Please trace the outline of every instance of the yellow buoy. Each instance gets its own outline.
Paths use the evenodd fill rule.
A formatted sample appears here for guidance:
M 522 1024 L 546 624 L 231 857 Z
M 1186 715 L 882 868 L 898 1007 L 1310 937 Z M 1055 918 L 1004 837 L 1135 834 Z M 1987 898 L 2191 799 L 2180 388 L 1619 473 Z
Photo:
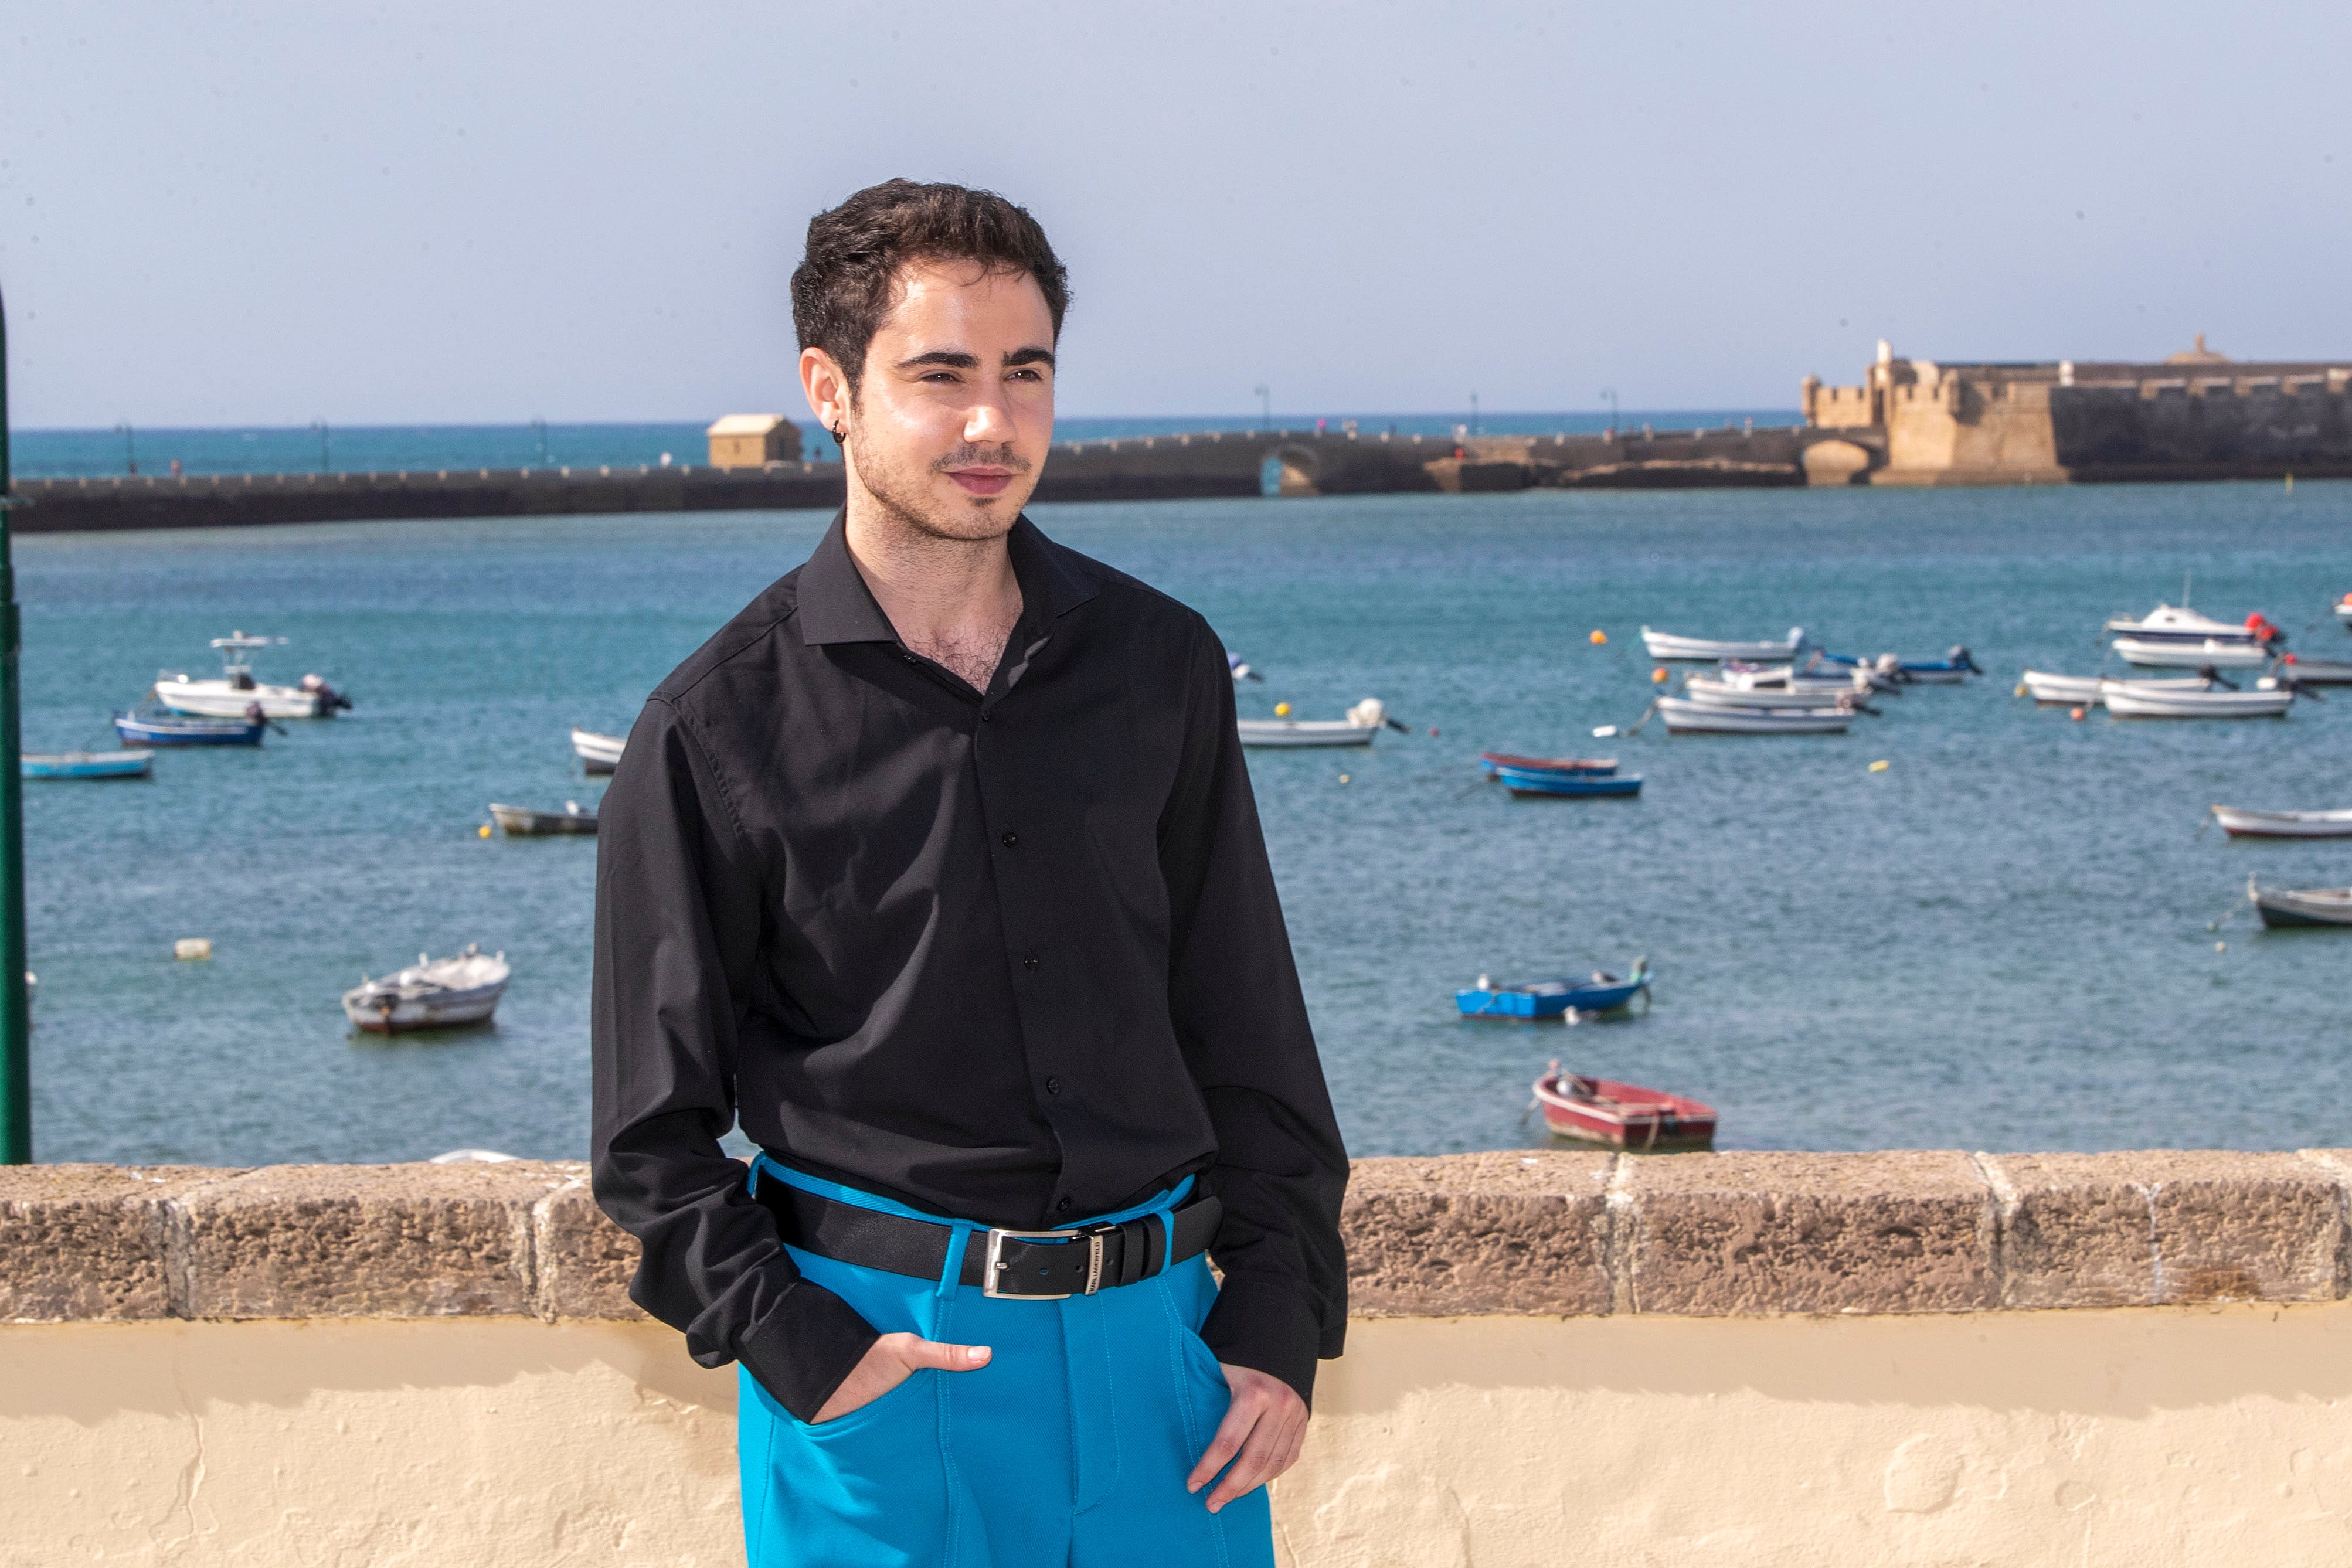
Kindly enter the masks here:
M 488 824 L 482 824 L 478 829 L 478 834 L 480 838 L 488 839 L 491 835 L 491 827 Z
M 1669 678 L 1669 673 L 1664 666 L 1654 669 L 1651 678 L 1654 684 L 1664 684 Z
M 2013 690 L 2013 696 L 2025 696 L 2028 693 L 2029 687 L 2021 682 Z
M 1285 701 L 1276 705 L 1275 713 L 1277 717 L 1286 717 L 1291 711 L 1290 705 Z
M 1350 782 L 1350 775 L 1344 773 L 1339 775 L 1339 782 L 1343 785 L 1347 784 Z
M 1589 642 L 1594 645 L 1605 645 L 1608 641 L 1605 632 L 1596 628 L 1590 634 Z
M 1878 759 L 1869 764 L 1868 770 L 1873 773 L 1887 771 L 1891 763 L 1885 759 Z

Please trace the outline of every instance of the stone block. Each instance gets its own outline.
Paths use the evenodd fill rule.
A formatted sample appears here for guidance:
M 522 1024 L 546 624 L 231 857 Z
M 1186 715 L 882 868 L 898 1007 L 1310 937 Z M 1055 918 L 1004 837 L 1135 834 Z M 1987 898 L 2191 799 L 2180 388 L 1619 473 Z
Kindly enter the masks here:
M 1606 1185 L 1615 1156 L 1594 1153 L 1508 1151 L 1434 1158 L 1382 1158 L 1356 1161 L 1343 1213 L 1349 1273 L 1349 1311 L 1359 1316 L 1601 1313 L 1612 1310 Z
M 645 1317 L 626 1293 L 642 1253 L 638 1241 L 603 1214 L 593 1197 L 584 1165 L 568 1180 L 540 1200 L 534 1211 L 535 1248 L 538 1272 L 535 1308 L 542 1317 L 606 1319 Z
M 97 1165 L 36 1165 L 0 1167 L 0 1322 L 111 1321 L 170 1317 L 176 1310 L 166 1246 L 167 1201 L 180 1192 L 236 1173 L 193 1167 L 131 1167 Z
M 2152 1151 L 2122 1155 L 2149 1191 L 2156 1254 L 2156 1298 L 2161 1302 L 2249 1300 L 2303 1301 L 2334 1300 L 2337 1294 L 2338 1261 L 2345 1240 L 2344 1197 L 2333 1174 L 2294 1154 L 2221 1151 Z
M 179 1204 L 174 1239 L 185 1271 L 188 1315 L 202 1318 L 271 1318 L 527 1313 L 532 1311 L 532 1207 L 567 1176 L 546 1166 L 517 1161 L 504 1164 L 277 1166 L 199 1188 Z
M 2138 1156 L 2111 1154 L 1978 1155 L 1996 1192 L 2000 1216 L 1999 1254 L 2002 1306 L 2024 1309 L 2151 1305 L 2158 1300 L 2156 1249 L 2150 1195 Z
M 1729 1154 L 1626 1158 L 1616 1184 L 1630 1212 L 1620 1218 L 1621 1249 L 1634 1311 L 1696 1315 L 1978 1311 L 1997 1305 L 1991 1194 L 1971 1160 L 1958 1151 L 1869 1154 Z

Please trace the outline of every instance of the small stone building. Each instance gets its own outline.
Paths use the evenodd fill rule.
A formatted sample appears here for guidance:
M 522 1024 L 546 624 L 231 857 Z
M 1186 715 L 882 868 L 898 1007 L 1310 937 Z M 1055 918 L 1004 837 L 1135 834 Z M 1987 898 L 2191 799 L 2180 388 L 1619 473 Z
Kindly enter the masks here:
M 777 462 L 798 461 L 801 451 L 801 433 L 785 415 L 770 413 L 738 413 L 721 417 L 708 428 L 709 464 L 718 467 L 753 467 Z

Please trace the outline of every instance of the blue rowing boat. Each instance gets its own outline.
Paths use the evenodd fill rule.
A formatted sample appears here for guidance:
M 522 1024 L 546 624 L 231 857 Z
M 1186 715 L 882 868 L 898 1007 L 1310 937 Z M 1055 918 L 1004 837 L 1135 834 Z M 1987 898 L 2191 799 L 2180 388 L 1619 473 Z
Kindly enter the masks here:
M 1639 794 L 1643 782 L 1643 776 L 1561 772 L 1546 769 L 1527 769 L 1506 766 L 1493 766 L 1492 772 L 1516 798 L 1549 797 L 1628 797 Z
M 142 778 L 151 774 L 153 753 L 148 750 L 129 750 L 114 753 L 24 754 L 20 760 L 20 776 L 26 779 L 97 779 Z
M 1528 1019 L 1558 1019 L 1573 1009 L 1579 1013 L 1599 1013 L 1626 1007 L 1636 994 L 1647 994 L 1651 978 L 1646 958 L 1637 958 L 1627 978 L 1599 971 L 1585 981 L 1561 979 L 1496 988 L 1481 977 L 1481 985 L 1457 992 L 1457 1006 L 1462 1016 Z
M 261 746 L 268 721 L 257 718 L 226 718 L 189 716 L 175 715 L 144 715 L 117 711 L 112 723 L 125 747 Z

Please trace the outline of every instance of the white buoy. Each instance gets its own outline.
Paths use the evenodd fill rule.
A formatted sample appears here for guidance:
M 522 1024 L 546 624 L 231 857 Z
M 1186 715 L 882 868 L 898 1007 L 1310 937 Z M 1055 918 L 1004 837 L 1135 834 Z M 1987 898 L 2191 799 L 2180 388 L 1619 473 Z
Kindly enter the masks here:
M 173 945 L 173 956 L 176 960 L 205 960 L 213 957 L 212 944 L 208 938 L 192 937 L 178 939 Z

